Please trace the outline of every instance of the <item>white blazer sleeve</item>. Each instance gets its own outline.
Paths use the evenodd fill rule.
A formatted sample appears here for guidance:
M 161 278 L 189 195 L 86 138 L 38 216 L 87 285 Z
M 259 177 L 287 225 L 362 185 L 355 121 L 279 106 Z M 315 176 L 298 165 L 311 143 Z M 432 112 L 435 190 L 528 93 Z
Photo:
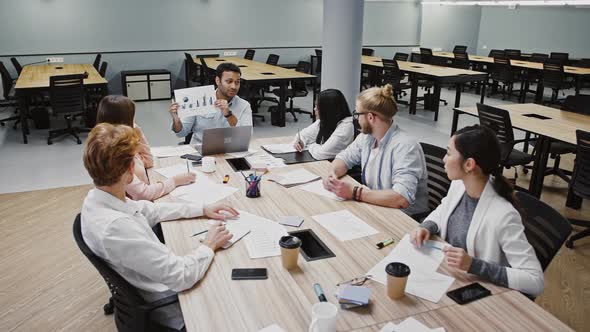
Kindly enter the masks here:
M 505 223 L 498 230 L 498 240 L 504 254 L 510 266 L 506 268 L 509 288 L 517 290 L 533 296 L 537 296 L 541 294 L 544 288 L 544 277 L 542 269 L 534 250 L 526 238 L 520 215 L 517 211 L 511 211 L 505 218 Z
M 305 147 L 315 142 L 317 135 L 319 131 L 319 126 L 320 120 L 316 120 L 315 122 L 300 131 L 300 135 L 301 139 L 303 142 Z M 292 142 L 293 146 L 297 141 L 298 137 L 297 138 L 297 134 L 295 134 L 295 135 Z
M 313 158 L 317 160 L 330 159 L 334 158 L 339 153 L 345 149 L 352 141 L 354 137 L 354 127 L 352 122 L 341 122 L 337 127 L 328 140 L 322 144 L 313 143 L 309 145 L 308 149 Z

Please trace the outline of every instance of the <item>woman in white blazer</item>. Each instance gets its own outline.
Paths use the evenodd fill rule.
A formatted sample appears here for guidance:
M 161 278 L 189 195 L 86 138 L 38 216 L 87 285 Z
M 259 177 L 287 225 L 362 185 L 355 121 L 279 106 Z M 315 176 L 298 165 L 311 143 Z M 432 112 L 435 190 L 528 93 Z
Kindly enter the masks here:
M 544 285 L 544 278 L 541 266 L 532 247 L 525 236 L 521 216 L 515 205 L 512 187 L 502 175 L 500 163 L 501 149 L 496 135 L 488 128 L 475 125 L 459 130 L 449 141 L 446 155 L 444 159 L 446 173 L 452 182 L 449 192 L 439 205 L 411 235 L 412 242 L 419 247 L 433 235 L 438 235 L 451 245 L 443 249 L 447 264 L 452 267 L 474 274 L 501 286 L 511 288 L 533 296 L 541 295 Z
M 299 152 L 307 147 L 312 157 L 318 160 L 333 159 L 336 155 L 347 147 L 354 139 L 354 129 L 353 120 L 346 100 L 343 94 L 338 89 L 328 89 L 321 92 L 318 96 L 314 110 L 317 120 L 309 126 L 304 129 L 294 138 L 293 145 Z

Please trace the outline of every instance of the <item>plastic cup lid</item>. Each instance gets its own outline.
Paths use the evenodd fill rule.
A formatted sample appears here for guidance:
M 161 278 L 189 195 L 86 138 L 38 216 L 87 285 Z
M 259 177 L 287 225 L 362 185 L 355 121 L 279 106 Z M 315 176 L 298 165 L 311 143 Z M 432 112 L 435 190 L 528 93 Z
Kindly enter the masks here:
M 301 241 L 298 237 L 292 236 L 288 235 L 290 236 L 284 236 L 280 238 L 279 245 L 282 247 L 288 249 L 299 248 L 301 245 Z
M 392 262 L 387 265 L 385 269 L 386 273 L 393 276 L 398 277 L 405 277 L 409 275 L 410 273 L 410 269 L 406 264 L 398 262 Z

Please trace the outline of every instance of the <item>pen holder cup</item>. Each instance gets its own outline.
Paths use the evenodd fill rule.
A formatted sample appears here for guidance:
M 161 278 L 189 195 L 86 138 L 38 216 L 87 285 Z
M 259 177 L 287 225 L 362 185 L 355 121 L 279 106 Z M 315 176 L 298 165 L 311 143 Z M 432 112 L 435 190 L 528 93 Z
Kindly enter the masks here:
M 260 196 L 260 180 L 256 180 L 250 181 L 246 180 L 245 186 L 246 192 L 246 197 L 251 198 L 261 197 Z

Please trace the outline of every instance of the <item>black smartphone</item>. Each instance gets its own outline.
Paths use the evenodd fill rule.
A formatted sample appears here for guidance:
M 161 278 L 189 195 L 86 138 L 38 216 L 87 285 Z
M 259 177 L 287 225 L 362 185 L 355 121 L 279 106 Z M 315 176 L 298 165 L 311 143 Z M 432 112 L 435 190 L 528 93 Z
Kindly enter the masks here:
M 265 268 L 237 268 L 232 270 L 232 277 L 231 275 L 232 280 L 239 280 L 260 279 L 266 279 L 268 278 L 267 273 L 267 269 Z
M 201 162 L 202 158 L 202 156 L 201 155 L 193 154 L 185 154 L 181 156 L 180 157 L 180 158 L 187 159 L 191 160 L 195 162 Z
M 447 291 L 447 295 L 452 299 L 459 304 L 465 304 L 485 297 L 491 295 L 491 292 L 480 284 L 478 283 L 474 283 L 448 292 Z

